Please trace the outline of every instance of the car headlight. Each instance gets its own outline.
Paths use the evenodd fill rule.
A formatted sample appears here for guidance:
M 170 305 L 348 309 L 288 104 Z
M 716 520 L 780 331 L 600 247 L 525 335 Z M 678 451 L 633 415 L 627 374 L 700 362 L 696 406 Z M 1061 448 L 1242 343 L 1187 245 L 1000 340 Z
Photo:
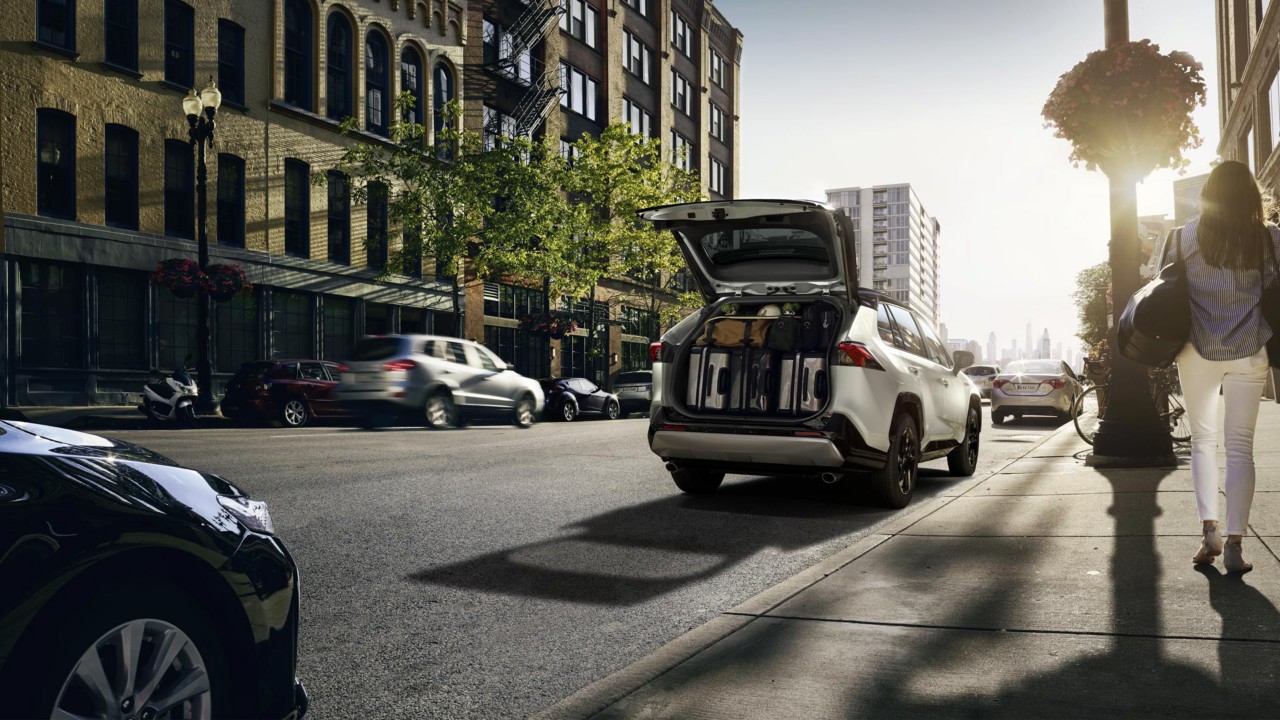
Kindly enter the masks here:
M 253 500 L 247 497 L 236 497 L 219 494 L 218 499 L 220 505 L 251 530 L 267 534 L 274 535 L 274 526 L 268 510 L 267 504 L 263 501 Z

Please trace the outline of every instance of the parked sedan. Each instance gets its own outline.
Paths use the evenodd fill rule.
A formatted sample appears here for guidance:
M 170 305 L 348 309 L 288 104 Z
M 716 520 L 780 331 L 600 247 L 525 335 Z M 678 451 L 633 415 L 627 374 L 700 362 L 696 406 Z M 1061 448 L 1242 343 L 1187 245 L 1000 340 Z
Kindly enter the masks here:
M 552 378 L 539 381 L 545 394 L 548 417 L 570 422 L 584 414 L 597 414 L 609 419 L 617 419 L 621 413 L 621 406 L 617 395 L 605 391 L 586 378 Z
M 967 368 L 963 371 L 965 375 L 969 376 L 979 390 L 982 398 L 989 398 L 991 394 L 992 381 L 994 377 L 1000 374 L 1001 370 L 1000 366 L 996 365 L 975 365 Z
M 0 717 L 33 718 L 113 717 L 142 718 L 296 718 L 307 710 L 307 696 L 295 676 L 299 609 L 297 567 L 276 535 L 265 503 L 252 499 L 224 478 L 191 470 L 136 445 L 53 427 L 13 421 L 0 423 L 0 699 Z
M 652 371 L 643 371 L 623 372 L 618 375 L 615 381 L 614 386 L 623 415 L 638 412 L 648 412 L 651 403 L 652 383 Z
M 1025 415 L 1048 415 L 1069 420 L 1071 408 L 1083 389 L 1075 374 L 1064 361 L 1052 359 L 1014 361 L 992 380 L 991 404 L 990 411 L 993 422 L 999 423 L 1009 416 L 1019 418 Z
M 245 363 L 229 382 L 220 409 L 224 416 L 243 421 L 256 420 L 275 421 L 286 427 L 302 427 L 315 418 L 349 417 L 345 409 L 335 402 L 333 392 L 341 377 L 338 363 L 313 360 L 280 360 L 276 361 L 260 361 Z

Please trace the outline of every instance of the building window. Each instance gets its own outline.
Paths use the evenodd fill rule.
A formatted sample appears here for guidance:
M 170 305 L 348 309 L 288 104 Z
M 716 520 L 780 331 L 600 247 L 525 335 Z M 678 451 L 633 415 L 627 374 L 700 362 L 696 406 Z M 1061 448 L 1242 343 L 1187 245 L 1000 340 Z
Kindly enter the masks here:
M 709 48 L 709 78 L 712 83 L 718 87 L 725 88 L 724 58 L 715 50 Z
M 709 106 L 709 131 L 711 136 L 723 142 L 725 141 L 724 125 L 725 123 L 725 115 L 723 111 L 712 102 Z
M 651 83 L 652 52 L 650 48 L 629 32 L 624 30 L 624 41 L 623 54 L 624 66 L 627 70 L 647 84 Z
M 406 123 L 425 125 L 423 83 L 423 65 L 421 57 L 417 50 L 411 47 L 405 47 L 401 55 L 400 67 L 401 71 L 401 91 L 410 93 L 413 97 L 412 107 L 406 112 L 403 119 Z
M 310 257 L 310 200 L 309 167 L 306 163 L 288 157 L 284 162 L 285 224 L 285 245 L 286 253 L 297 257 Z
M 389 68 L 388 47 L 386 41 L 379 31 L 370 31 L 366 37 L 366 61 L 365 76 L 366 98 L 366 130 L 383 135 L 388 135 L 389 114 Z
M 385 335 L 394 332 L 390 326 L 391 316 L 391 306 L 384 304 L 365 302 L 365 335 Z
M 327 174 L 327 191 L 328 195 L 327 220 L 328 249 L 327 254 L 329 262 L 346 265 L 350 265 L 350 242 L 351 238 L 350 221 L 350 190 L 347 176 L 343 173 L 331 170 Z
M 76 212 L 76 144 L 75 117 L 59 110 L 42 108 L 37 110 L 37 210 L 40 215 L 74 220 Z
M 21 294 L 22 344 L 20 358 L 22 367 L 61 368 L 79 368 L 84 366 L 84 332 L 82 326 L 84 303 L 84 276 L 80 267 L 50 263 L 24 260 L 19 263 Z
M 366 254 L 366 266 L 371 269 L 382 269 L 386 267 L 388 254 L 388 237 L 387 233 L 388 217 L 388 194 L 386 186 L 380 183 L 373 182 L 368 184 Z
M 301 359 L 314 357 L 315 329 L 313 319 L 313 297 L 305 294 L 274 289 L 272 293 L 271 315 L 272 359 Z
M 526 85 L 532 84 L 532 53 L 526 48 L 517 53 L 515 40 L 504 27 L 488 18 L 483 19 L 483 57 L 486 67 L 496 71 L 509 78 Z
M 687 116 L 691 116 L 690 107 L 690 84 L 688 80 L 673 68 L 671 71 L 671 102 L 675 107 Z
M 577 158 L 579 154 L 578 149 L 571 140 L 562 137 L 559 143 L 560 155 L 565 162 L 571 166 Z
M 174 237 L 189 239 L 193 238 L 194 176 L 192 148 L 187 141 L 169 139 L 165 141 L 164 172 L 164 208 L 165 234 Z
M 314 107 L 312 89 L 313 12 L 309 0 L 286 0 L 284 13 L 285 17 L 284 38 L 284 102 L 309 111 Z
M 484 147 L 487 150 L 491 150 L 498 146 L 502 138 L 513 138 L 520 134 L 516 119 L 486 104 L 483 109 L 483 126 L 482 130 Z
M 623 4 L 631 8 L 646 18 L 650 16 L 650 0 L 622 0 Z
M 216 342 L 215 343 L 216 366 L 219 372 L 235 372 L 242 364 L 259 359 L 258 344 L 258 308 L 256 298 L 251 294 L 237 294 L 228 302 L 217 303 L 214 317 Z
M 97 306 L 98 367 L 108 369 L 147 369 L 147 345 L 145 341 L 147 277 L 141 273 L 103 268 L 96 270 Z
M 542 311 L 546 302 L 546 294 L 540 289 L 533 289 L 513 285 L 487 282 L 484 286 L 484 315 L 509 319 L 518 319 L 528 314 Z
M 327 65 L 326 108 L 327 116 L 339 121 L 354 114 L 353 85 L 352 80 L 353 34 L 349 21 L 343 13 L 336 11 L 329 14 L 327 36 Z
M 447 64 L 443 62 L 437 62 L 433 71 L 433 126 L 437 144 L 444 129 L 444 124 L 446 120 L 446 106 L 453 101 L 455 92 L 452 73 Z M 446 148 L 441 148 L 442 157 L 452 157 L 452 152 Z M 450 118 L 450 122 L 456 122 L 455 118 Z
M 41 43 L 71 51 L 75 50 L 75 20 L 76 16 L 74 0 L 38 0 L 36 5 L 37 13 L 37 40 Z
M 195 297 L 181 298 L 174 295 L 166 288 L 158 288 L 156 296 L 157 337 L 158 345 L 158 367 L 163 370 L 174 370 L 185 366 L 187 355 L 193 355 L 196 347 L 197 309 Z
M 1280 149 L 1280 73 L 1276 73 L 1272 78 L 1268 93 L 1268 103 L 1270 110 L 1271 141 L 1270 146 L 1273 151 Z
M 231 154 L 221 153 L 218 155 L 217 202 L 217 243 L 224 246 L 244 248 L 245 243 L 245 192 L 244 159 Z
M 632 133 L 648 137 L 652 126 L 652 115 L 629 98 L 624 96 L 623 101 L 623 121 L 628 124 Z
M 104 199 L 105 221 L 108 226 L 132 229 L 138 229 L 138 133 L 132 129 L 122 125 L 107 124 L 105 134 L 104 159 Z
M 658 336 L 658 327 L 657 318 L 655 314 L 646 309 L 627 306 L 621 306 L 621 312 L 622 332 L 633 335 L 638 335 L 653 339 Z
M 561 62 L 560 67 L 561 92 L 560 97 L 560 105 L 593 121 L 597 120 L 597 104 L 598 84 L 596 80 L 569 64 Z
M 401 272 L 408 277 L 422 278 L 423 252 L 423 247 L 420 233 L 407 229 L 402 232 L 401 259 Z
M 222 94 L 222 100 L 238 106 L 245 106 L 244 69 L 244 29 L 235 23 L 221 18 L 218 22 L 218 87 Z
M 137 7 L 137 0 L 107 0 L 104 4 L 104 62 L 133 71 L 137 71 L 138 63 Z
M 587 352 L 587 338 L 583 336 L 567 336 L 561 340 L 561 377 L 590 377 L 588 369 Z
M 559 22 L 560 28 L 591 48 L 597 48 L 596 40 L 598 21 L 598 11 L 585 0 L 560 0 L 561 13 Z
M 727 196 L 725 178 L 725 165 L 713 157 L 709 161 L 708 185 L 710 190 L 723 196 Z
M 687 57 L 690 57 L 690 25 L 675 10 L 671 10 L 671 42 L 674 47 Z
M 190 6 L 179 0 L 166 0 L 164 12 L 164 41 L 165 45 L 164 76 L 165 81 L 185 89 L 194 87 L 194 11 Z
M 671 162 L 675 165 L 687 171 L 695 169 L 695 158 L 697 154 L 696 145 L 674 130 L 670 130 Z
M 354 317 L 354 300 L 333 296 L 324 296 L 323 301 L 323 346 L 322 359 L 340 361 L 350 359 L 355 336 Z
M 536 335 L 529 332 L 507 327 L 485 326 L 485 346 L 514 368 L 516 372 L 527 377 L 542 378 L 551 376 L 549 339 L 543 335 Z

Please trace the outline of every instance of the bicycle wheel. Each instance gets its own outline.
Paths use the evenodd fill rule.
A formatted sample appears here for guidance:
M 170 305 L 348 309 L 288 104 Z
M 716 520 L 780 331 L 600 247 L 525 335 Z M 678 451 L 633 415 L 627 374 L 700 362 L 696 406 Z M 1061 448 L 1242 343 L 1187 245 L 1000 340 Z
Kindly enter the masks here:
M 1080 395 L 1073 406 L 1073 419 L 1075 428 L 1080 437 L 1089 444 L 1093 445 L 1101 417 L 1098 410 L 1098 386 L 1091 386 Z
M 1165 400 L 1164 407 L 1160 409 L 1161 414 L 1168 426 L 1172 441 L 1180 443 L 1190 442 L 1191 432 L 1185 409 L 1178 397 L 1172 393 L 1165 393 Z

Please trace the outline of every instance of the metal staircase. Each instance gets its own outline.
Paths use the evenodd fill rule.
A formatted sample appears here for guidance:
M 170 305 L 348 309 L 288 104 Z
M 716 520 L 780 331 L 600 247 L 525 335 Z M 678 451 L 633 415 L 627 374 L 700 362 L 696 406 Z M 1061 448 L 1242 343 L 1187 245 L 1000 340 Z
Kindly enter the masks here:
M 517 135 L 530 135 L 545 119 L 558 100 L 561 91 L 560 87 L 559 66 L 549 67 L 532 56 L 532 49 L 543 41 L 556 25 L 563 10 L 558 0 L 528 0 L 526 9 L 511 27 L 506 30 L 501 56 L 496 62 L 488 63 L 485 67 L 526 88 L 510 117 Z M 520 57 L 529 52 L 529 68 L 527 74 L 522 72 Z M 502 127 L 489 128 L 492 135 L 502 135 Z

